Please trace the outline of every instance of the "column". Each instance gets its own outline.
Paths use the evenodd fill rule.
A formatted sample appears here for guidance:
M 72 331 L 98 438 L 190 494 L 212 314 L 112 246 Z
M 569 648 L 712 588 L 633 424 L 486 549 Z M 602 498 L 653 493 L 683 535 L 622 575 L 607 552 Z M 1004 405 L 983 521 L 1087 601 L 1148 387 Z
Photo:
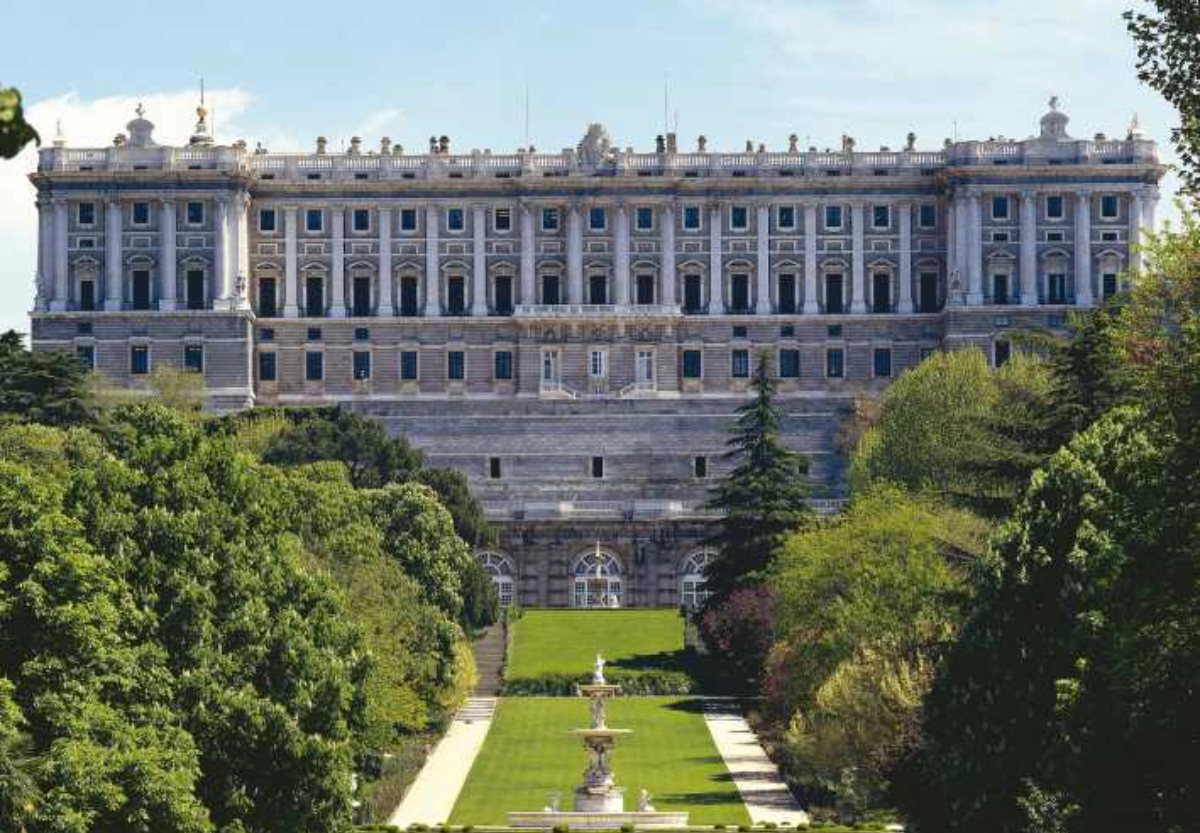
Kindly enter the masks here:
M 951 285 L 958 270 L 957 243 L 957 200 L 950 196 L 947 200 L 946 230 L 945 234 L 946 244 L 947 297 L 952 293 Z
M 770 268 L 769 245 L 770 223 L 770 206 L 764 202 L 757 206 L 756 217 L 757 234 L 756 267 L 756 290 L 755 313 L 759 315 L 767 315 L 771 313 L 773 308 L 771 303 L 770 290 Z
M 572 201 L 567 208 L 567 259 L 568 275 L 566 299 L 568 303 L 575 304 L 585 303 L 583 280 L 583 265 L 582 218 L 579 206 L 577 202 Z
M 1078 306 L 1091 306 L 1094 302 L 1092 288 L 1090 192 L 1081 191 L 1076 193 L 1075 244 L 1075 301 Z
M 284 291 L 284 317 L 294 318 L 299 316 L 298 295 L 297 238 L 297 207 L 287 205 L 284 209 L 285 223 L 285 268 Z
M 899 215 L 900 250 L 899 255 L 899 289 L 898 312 L 902 314 L 914 312 L 912 278 L 912 235 L 911 231 L 912 207 L 910 203 L 903 202 L 896 204 L 896 210 Z
M 864 205 L 860 202 L 853 202 L 852 207 L 852 298 L 850 312 L 856 314 L 867 313 L 865 281 Z
M 345 317 L 347 313 L 345 298 L 345 220 L 346 210 L 344 206 L 334 205 L 330 210 L 332 229 L 332 258 L 330 304 L 330 317 Z
M 955 262 L 956 276 L 958 283 L 958 294 L 960 303 L 966 303 L 969 280 L 969 249 L 968 242 L 969 208 L 966 197 L 962 195 L 957 195 L 956 200 L 954 235 Z
M 248 193 L 244 192 L 237 196 L 235 205 L 236 213 L 234 220 L 236 232 L 236 241 L 234 250 L 237 269 L 235 284 L 236 302 L 235 307 L 239 309 L 249 309 L 250 266 L 249 247 L 249 216 L 250 198 Z
M 1034 305 L 1038 304 L 1037 283 L 1037 230 L 1036 225 L 1037 203 L 1037 193 L 1032 191 L 1023 191 L 1021 195 L 1020 262 L 1021 305 Z
M 379 257 L 379 296 L 377 306 L 378 310 L 377 314 L 382 317 L 389 317 L 394 315 L 393 299 L 392 250 L 391 234 L 392 226 L 392 211 L 390 207 L 380 207 L 378 211 Z
M 820 309 L 819 302 L 817 255 L 817 212 L 818 206 L 814 201 L 804 204 L 805 244 L 805 263 L 804 267 L 805 279 L 803 314 L 818 314 Z
M 173 198 L 163 198 L 160 203 L 161 242 L 160 263 L 160 280 L 161 278 L 159 309 L 163 311 L 174 311 L 177 307 L 176 299 L 177 285 L 177 222 L 176 205 Z
M 425 216 L 426 246 L 425 302 L 424 315 L 428 317 L 441 316 L 440 297 L 439 236 L 439 212 L 436 206 L 427 206 Z
M 53 215 L 52 252 L 50 256 L 53 264 L 52 271 L 54 278 L 55 296 L 51 304 L 51 310 L 67 310 L 69 295 L 68 240 L 68 206 L 64 198 L 54 198 L 53 203 Z
M 709 313 L 715 315 L 725 314 L 726 308 L 723 291 L 723 266 L 722 247 L 723 217 L 722 206 L 718 201 L 711 204 L 709 224 L 710 232 L 710 266 Z
M 967 301 L 968 305 L 981 305 L 983 301 L 982 270 L 982 217 L 980 196 L 974 194 L 969 197 L 968 205 L 969 215 L 968 241 L 966 247 L 969 262 L 967 267 L 968 277 L 968 290 Z
M 214 230 L 214 309 L 227 308 L 230 295 L 229 289 L 228 244 L 228 205 L 227 198 L 221 197 L 216 201 L 216 214 Z
M 520 207 L 520 234 L 521 240 L 520 269 L 520 304 L 531 305 L 537 304 L 539 300 L 536 293 L 535 278 L 535 241 L 534 224 L 532 206 L 523 203 Z
M 472 295 L 471 316 L 486 317 L 488 312 L 487 297 L 486 239 L 487 219 L 485 205 L 474 205 L 472 213 L 473 249 L 472 282 Z
M 106 249 L 106 288 L 104 308 L 110 311 L 122 309 L 123 289 L 122 243 L 122 226 L 121 205 L 116 199 L 108 199 L 105 209 L 106 231 L 105 245 Z
M 668 305 L 676 305 L 676 285 L 677 281 L 675 221 L 675 208 L 673 204 L 669 203 L 662 208 L 661 219 L 660 291 L 659 298 L 659 304 Z
M 630 274 L 629 270 L 630 248 L 630 236 L 628 212 L 624 203 L 620 202 L 616 207 L 615 251 L 614 261 L 615 303 L 620 306 L 627 306 L 630 302 Z

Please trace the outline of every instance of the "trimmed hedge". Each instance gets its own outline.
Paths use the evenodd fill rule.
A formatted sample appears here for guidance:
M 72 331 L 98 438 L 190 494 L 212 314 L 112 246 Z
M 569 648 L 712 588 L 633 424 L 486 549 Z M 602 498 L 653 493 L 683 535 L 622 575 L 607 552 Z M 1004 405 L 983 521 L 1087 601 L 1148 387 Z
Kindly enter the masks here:
M 696 692 L 696 683 L 690 675 L 680 671 L 662 670 L 630 671 L 618 668 L 611 668 L 606 671 L 606 678 L 609 683 L 621 685 L 624 695 L 641 696 L 666 695 L 687 695 Z M 591 674 L 578 675 L 555 673 L 503 681 L 502 696 L 575 696 L 575 685 L 591 683 Z

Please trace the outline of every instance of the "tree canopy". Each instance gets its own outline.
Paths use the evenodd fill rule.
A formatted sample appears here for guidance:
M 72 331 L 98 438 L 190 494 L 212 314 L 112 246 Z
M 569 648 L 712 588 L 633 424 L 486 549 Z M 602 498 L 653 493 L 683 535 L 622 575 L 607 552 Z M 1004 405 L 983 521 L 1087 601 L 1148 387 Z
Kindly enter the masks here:
M 775 383 L 768 373 L 766 353 L 759 355 L 751 385 L 754 398 L 740 407 L 733 434 L 728 441 L 728 458 L 736 462 L 735 468 L 713 489 L 709 505 L 723 514 L 714 524 L 710 540 L 718 554 L 710 563 L 706 575 L 711 604 L 719 604 L 737 587 L 753 583 L 760 578 L 778 545 L 786 534 L 811 521 L 813 514 L 807 502 L 810 493 L 807 458 L 785 446 L 778 435 L 782 414 L 774 401 Z
M 74 355 L 60 351 L 46 351 L 32 352 L 25 349 L 21 334 L 10 330 L 0 335 L 0 422 L 21 421 L 58 425 L 78 424 L 88 418 L 87 377 L 82 365 Z
M 9 159 L 15 157 L 26 144 L 41 140 L 35 129 L 25 120 L 21 94 L 16 88 L 0 86 L 0 159 Z

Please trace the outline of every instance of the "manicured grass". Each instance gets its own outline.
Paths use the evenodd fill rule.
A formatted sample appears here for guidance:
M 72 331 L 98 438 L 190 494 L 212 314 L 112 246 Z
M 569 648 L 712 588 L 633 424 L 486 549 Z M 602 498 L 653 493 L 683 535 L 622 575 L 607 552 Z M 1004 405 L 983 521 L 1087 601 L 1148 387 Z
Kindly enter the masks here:
M 588 759 L 581 742 L 570 730 L 588 725 L 589 711 L 583 698 L 529 698 L 503 698 L 483 748 L 475 761 L 450 818 L 451 824 L 504 825 L 508 810 L 541 811 L 552 792 L 561 792 L 561 809 L 572 810 L 574 787 L 580 782 Z M 652 795 L 652 802 L 658 810 L 689 810 L 692 824 L 748 824 L 750 820 L 699 711 L 698 701 L 671 697 L 616 698 L 608 707 L 608 725 L 634 731 L 620 740 L 612 760 L 617 784 L 626 788 L 626 810 L 636 809 L 638 792 L 645 787 Z
M 683 670 L 684 622 L 676 609 L 625 610 L 530 610 L 515 624 L 506 675 L 509 679 L 535 677 L 550 673 L 582 674 L 591 671 L 598 651 L 612 666 L 633 670 L 658 669 Z

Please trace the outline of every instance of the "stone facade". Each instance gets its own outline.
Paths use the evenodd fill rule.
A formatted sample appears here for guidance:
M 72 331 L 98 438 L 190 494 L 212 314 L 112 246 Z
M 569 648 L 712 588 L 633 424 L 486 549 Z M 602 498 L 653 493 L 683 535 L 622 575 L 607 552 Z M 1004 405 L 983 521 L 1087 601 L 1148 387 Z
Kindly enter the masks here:
M 1134 123 L 1124 139 L 1072 139 L 1055 100 L 1033 138 L 948 142 L 938 149 L 862 152 L 846 136 L 840 150 L 752 148 L 740 153 L 678 150 L 674 135 L 657 138 L 654 153 L 617 149 L 599 124 L 562 153 L 451 153 L 448 138 L 430 139 L 429 153 L 409 155 L 386 139 L 370 152 L 355 138 L 346 152 L 281 154 L 213 143 L 203 110 L 189 146 L 160 146 L 141 112 L 109 149 L 74 149 L 60 138 L 42 152 L 34 180 L 41 223 L 32 328 L 34 349 L 68 349 L 117 382 L 139 388 L 156 364 L 186 366 L 204 375 L 212 408 L 342 402 L 409 436 L 435 463 L 462 469 L 501 530 L 502 546 L 487 559 L 500 581 L 527 605 L 588 603 L 574 593 L 580 569 L 612 571 L 622 605 L 677 605 L 704 540 L 706 485 L 724 470 L 720 454 L 756 354 L 764 351 L 780 384 L 787 442 L 811 455 L 818 496 L 836 500 L 842 471 L 835 444 L 838 425 L 858 394 L 876 392 L 931 351 L 977 344 L 998 362 L 1008 354 L 1007 330 L 1026 325 L 1060 327 L 1069 308 L 1089 306 L 1120 287 L 1142 228 L 1152 225 L 1161 165 Z

